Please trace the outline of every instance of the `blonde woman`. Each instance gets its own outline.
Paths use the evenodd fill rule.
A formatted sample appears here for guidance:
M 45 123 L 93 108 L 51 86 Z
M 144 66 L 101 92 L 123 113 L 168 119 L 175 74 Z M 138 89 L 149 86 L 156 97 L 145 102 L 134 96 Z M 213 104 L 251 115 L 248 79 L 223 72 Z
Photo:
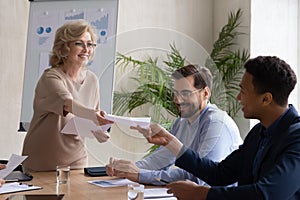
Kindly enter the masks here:
M 62 134 L 61 131 L 67 121 L 75 115 L 84 118 L 92 120 L 98 125 L 104 125 L 112 122 L 104 118 L 105 112 L 99 110 L 100 95 L 99 94 L 99 83 L 98 79 L 94 73 L 87 69 L 87 63 L 93 58 L 96 45 L 96 37 L 90 25 L 85 20 L 81 20 L 67 23 L 60 27 L 56 32 L 50 60 L 51 68 L 45 70 L 37 84 L 35 91 L 35 96 L 33 104 L 34 112 L 27 135 L 26 135 L 23 146 L 23 155 L 27 155 L 28 157 L 23 164 L 25 171 L 46 171 L 55 170 L 57 165 L 70 165 L 72 169 L 81 168 L 87 166 L 87 155 L 84 143 L 84 139 L 78 136 Z M 99 131 L 93 133 L 99 142 L 105 142 L 110 136 L 105 132 Z

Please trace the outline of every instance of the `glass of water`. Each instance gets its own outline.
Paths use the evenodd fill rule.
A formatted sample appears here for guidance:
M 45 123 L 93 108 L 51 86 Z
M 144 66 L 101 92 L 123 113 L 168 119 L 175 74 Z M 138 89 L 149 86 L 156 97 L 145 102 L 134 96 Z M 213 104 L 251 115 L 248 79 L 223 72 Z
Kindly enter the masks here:
M 129 184 L 128 187 L 128 193 L 127 191 L 128 200 L 143 200 L 144 198 L 144 185 L 136 183 L 134 184 Z
M 57 183 L 61 184 L 65 184 L 69 182 L 70 178 L 70 166 L 57 166 L 56 169 L 56 175 Z

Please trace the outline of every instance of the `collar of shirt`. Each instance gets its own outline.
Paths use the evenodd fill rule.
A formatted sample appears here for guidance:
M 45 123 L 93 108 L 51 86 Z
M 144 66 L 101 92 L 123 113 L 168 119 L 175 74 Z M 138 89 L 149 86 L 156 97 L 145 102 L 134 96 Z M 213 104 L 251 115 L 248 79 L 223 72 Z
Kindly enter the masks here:
M 286 111 L 279 116 L 266 130 L 263 126 L 263 128 L 261 132 L 262 135 L 260 136 L 265 137 L 269 137 L 273 136 L 271 134 L 276 131 L 278 124 L 279 126 L 279 123 L 283 117 L 287 112 L 290 109 L 286 109 Z

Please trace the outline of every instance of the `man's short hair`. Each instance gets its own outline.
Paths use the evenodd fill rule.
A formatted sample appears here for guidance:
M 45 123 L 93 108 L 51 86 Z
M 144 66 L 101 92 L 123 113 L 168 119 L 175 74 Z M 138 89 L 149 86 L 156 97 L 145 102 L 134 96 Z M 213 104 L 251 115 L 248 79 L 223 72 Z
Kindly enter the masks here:
M 289 95 L 294 88 L 297 82 L 296 76 L 294 72 L 289 65 L 284 61 L 274 56 L 258 56 L 258 57 L 248 60 L 245 65 L 246 72 L 250 73 L 253 77 L 253 83 L 255 90 L 258 94 L 262 94 L 269 91 L 272 95 L 274 100 L 277 104 L 282 106 L 287 104 Z
M 210 90 L 212 87 L 212 82 L 213 78 L 211 73 L 209 69 L 208 68 L 190 64 L 191 65 L 188 65 L 178 69 L 174 72 L 173 71 L 172 77 L 175 79 L 179 79 L 187 77 L 193 75 L 194 79 L 194 87 L 198 89 L 201 89 L 207 86 Z

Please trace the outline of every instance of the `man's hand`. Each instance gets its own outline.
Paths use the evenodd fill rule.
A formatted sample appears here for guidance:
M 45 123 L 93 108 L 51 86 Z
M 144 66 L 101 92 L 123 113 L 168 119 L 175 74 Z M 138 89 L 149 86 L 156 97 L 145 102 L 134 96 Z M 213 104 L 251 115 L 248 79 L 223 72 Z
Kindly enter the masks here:
M 167 193 L 173 193 L 174 196 L 177 197 L 178 200 L 206 200 L 209 189 L 209 188 L 204 186 L 200 186 L 193 182 L 189 181 L 176 181 L 178 182 L 171 183 L 167 185 L 168 190 Z
M 6 168 L 6 165 L 4 164 L 0 164 L 0 170 Z
M 106 172 L 108 176 L 115 176 L 114 168 L 113 164 L 116 159 L 112 157 L 110 157 L 109 164 L 106 165 Z
M 114 158 L 110 158 L 110 162 L 107 166 L 106 164 L 106 171 L 109 176 L 116 176 L 122 178 L 126 178 L 132 181 L 137 182 L 138 182 L 139 169 L 133 162 L 125 160 L 119 160 Z
M 0 188 L 5 182 L 5 180 L 1 179 L 0 180 Z
M 139 126 L 135 126 L 137 127 L 131 126 L 130 128 L 138 131 L 144 135 L 148 141 L 148 142 L 153 144 L 166 146 L 167 145 L 173 140 L 174 136 L 171 134 L 158 124 L 151 124 L 148 129 L 142 128 Z
M 6 168 L 6 165 L 4 164 L 0 164 L 0 170 Z M 5 182 L 5 180 L 1 179 L 0 180 L 0 188 Z

